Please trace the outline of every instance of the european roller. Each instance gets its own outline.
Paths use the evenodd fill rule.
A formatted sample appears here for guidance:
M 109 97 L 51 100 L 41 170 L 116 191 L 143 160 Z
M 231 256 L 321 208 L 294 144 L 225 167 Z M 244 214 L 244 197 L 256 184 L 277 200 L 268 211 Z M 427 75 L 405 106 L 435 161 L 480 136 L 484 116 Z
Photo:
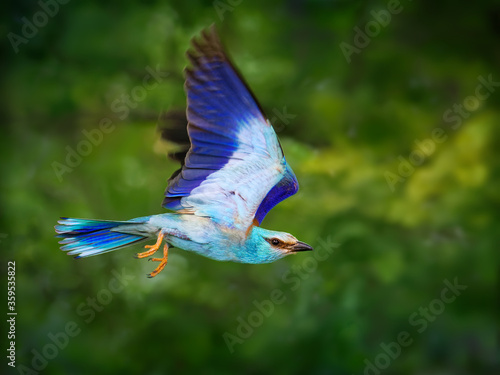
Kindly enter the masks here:
M 184 249 L 218 261 L 230 261 L 254 264 L 269 263 L 298 252 L 313 250 L 310 246 L 288 233 L 264 229 L 259 226 L 267 214 L 276 204 L 298 192 L 298 183 L 295 174 L 287 163 L 281 146 L 273 127 L 262 111 L 256 99 L 225 53 L 214 26 L 202 32 L 200 38 L 193 38 L 191 47 L 187 54 L 191 66 L 185 69 L 186 114 L 188 150 L 172 155 L 181 162 L 181 167 L 169 178 L 162 206 L 171 212 L 121 221 L 62 218 L 55 227 L 63 251 L 81 258 L 107 253 L 155 237 L 155 245 L 145 245 L 146 251 L 136 254 L 137 258 L 152 257 L 163 243 L 163 256 L 149 259 L 160 263 L 148 277 L 157 276 L 166 265 L 170 248 Z

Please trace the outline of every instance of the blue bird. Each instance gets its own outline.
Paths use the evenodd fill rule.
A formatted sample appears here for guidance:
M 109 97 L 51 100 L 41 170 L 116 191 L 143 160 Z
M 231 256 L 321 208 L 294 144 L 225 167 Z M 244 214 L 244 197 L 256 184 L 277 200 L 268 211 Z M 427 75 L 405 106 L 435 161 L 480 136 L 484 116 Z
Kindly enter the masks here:
M 256 99 L 228 58 L 222 46 L 214 26 L 201 32 L 201 37 L 192 39 L 192 47 L 186 54 L 192 66 L 185 69 L 185 90 L 187 97 L 187 131 L 190 143 L 188 151 L 173 156 L 181 162 L 181 168 L 169 179 L 162 206 L 173 212 L 137 218 L 126 221 L 114 221 L 62 218 L 55 227 L 63 251 L 80 258 L 106 253 L 153 237 L 157 239 L 156 244 L 144 246 L 147 250 L 135 256 L 139 258 L 150 257 L 157 252 L 164 240 L 163 257 L 149 259 L 161 263 L 148 277 L 159 275 L 167 263 L 169 248 L 175 247 L 189 251 L 217 260 L 256 264 L 273 262 L 287 255 L 312 249 L 308 244 L 299 241 L 291 234 L 263 229 L 260 224 L 268 212 L 278 203 L 296 193 L 298 189 L 297 179 L 287 162 L 274 129 L 263 113 Z

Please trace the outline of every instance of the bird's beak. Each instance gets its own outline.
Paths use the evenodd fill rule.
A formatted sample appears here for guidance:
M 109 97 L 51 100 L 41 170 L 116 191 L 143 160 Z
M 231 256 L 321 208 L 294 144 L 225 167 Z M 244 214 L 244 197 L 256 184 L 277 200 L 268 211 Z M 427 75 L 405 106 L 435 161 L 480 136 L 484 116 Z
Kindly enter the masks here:
M 311 246 L 303 242 L 298 241 L 298 242 L 290 247 L 289 248 L 290 252 L 295 253 L 295 252 L 306 251 L 312 251 L 313 249 Z

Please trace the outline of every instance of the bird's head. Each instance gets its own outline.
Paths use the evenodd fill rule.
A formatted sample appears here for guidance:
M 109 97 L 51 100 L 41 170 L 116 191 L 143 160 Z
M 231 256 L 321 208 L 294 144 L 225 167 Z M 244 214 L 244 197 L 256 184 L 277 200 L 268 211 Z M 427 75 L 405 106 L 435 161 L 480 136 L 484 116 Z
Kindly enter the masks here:
M 254 226 L 249 234 L 245 245 L 247 249 L 245 259 L 243 261 L 246 263 L 269 263 L 284 257 L 284 256 L 304 251 L 310 251 L 314 249 L 306 243 L 298 241 L 293 235 L 283 232 L 273 231 Z

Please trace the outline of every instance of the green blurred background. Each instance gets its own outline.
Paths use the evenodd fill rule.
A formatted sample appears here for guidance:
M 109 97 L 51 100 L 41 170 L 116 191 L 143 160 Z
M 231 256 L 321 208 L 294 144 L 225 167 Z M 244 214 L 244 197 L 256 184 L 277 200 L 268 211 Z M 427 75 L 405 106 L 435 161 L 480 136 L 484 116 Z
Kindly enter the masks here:
M 500 228 L 500 130 L 500 4 L 492 1 L 461 2 L 401 1 L 385 27 L 374 23 L 391 5 L 384 1 L 176 1 L 69 1 L 44 19 L 41 5 L 35 1 L 2 2 L 2 95 L 0 152 L 2 156 L 0 244 L 2 251 L 2 275 L 8 259 L 17 262 L 16 370 L 1 364 L 12 373 L 87 374 L 95 373 L 168 374 L 194 373 L 211 374 L 480 374 L 499 373 L 498 328 L 498 244 Z M 179 250 L 172 250 L 167 268 L 153 280 L 145 277 L 156 265 L 133 257 L 140 245 L 78 262 L 60 251 L 52 229 L 59 216 L 123 220 L 162 212 L 161 203 L 166 180 L 178 166 L 165 156 L 170 145 L 160 142 L 156 127 L 161 112 L 184 107 L 183 76 L 189 39 L 214 22 L 228 51 L 272 120 L 301 186 L 300 193 L 275 207 L 262 226 L 286 231 L 315 246 L 318 252 L 290 257 L 267 266 L 217 262 Z M 340 46 L 342 42 L 356 47 L 355 37 L 369 25 L 369 44 L 346 58 Z M 443 302 L 444 280 L 467 286 L 452 302 Z M 161 81 L 152 89 L 140 89 L 149 69 L 161 69 Z M 32 37 L 21 38 L 26 20 L 42 25 Z M 68 153 L 80 149 L 85 155 L 72 166 L 67 165 Z M 412 343 L 398 351 L 395 342 L 406 331 Z M 437 129 L 442 129 L 444 142 L 425 143 Z M 329 256 L 317 259 L 324 243 L 335 243 Z M 111 119 L 110 132 L 97 134 L 103 118 Z M 118 110 L 122 95 L 135 95 L 136 100 Z M 274 290 L 282 294 L 278 304 L 268 302 Z M 423 141 L 428 153 L 423 159 L 416 142 Z M 478 88 L 481 76 L 496 83 Z M 95 145 L 89 146 L 86 134 L 94 134 Z M 127 277 L 121 284 L 115 282 L 117 273 Z M 267 317 L 257 307 L 266 305 Z

